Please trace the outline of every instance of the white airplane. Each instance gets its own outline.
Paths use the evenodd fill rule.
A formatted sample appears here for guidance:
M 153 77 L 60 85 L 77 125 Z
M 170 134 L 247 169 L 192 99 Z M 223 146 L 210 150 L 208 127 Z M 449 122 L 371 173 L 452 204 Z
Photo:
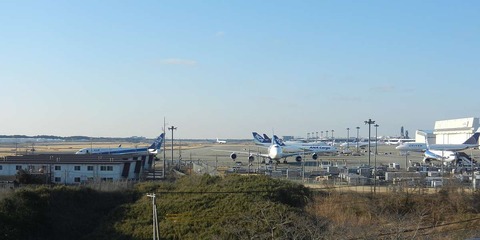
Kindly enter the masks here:
M 312 142 L 292 141 L 284 141 L 277 137 L 277 142 L 285 148 L 285 146 L 294 146 L 292 145 L 299 146 L 329 146 L 327 143 L 323 142 Z M 263 137 L 259 134 L 256 132 L 252 132 L 254 139 L 254 143 L 258 145 L 262 145 L 267 146 L 271 144 L 272 139 L 270 138 L 265 134 L 263 134 Z
M 217 137 L 216 142 L 216 143 L 221 144 L 226 144 L 227 143 L 226 140 L 219 140 Z
M 356 148 L 358 143 L 358 147 L 363 149 L 364 148 L 368 147 L 368 141 L 360 141 L 358 142 L 345 142 L 340 144 L 341 147 L 344 148 L 348 146 L 349 147 L 351 147 Z M 377 143 L 376 141 L 371 141 L 370 143 L 370 147 L 374 147 Z M 380 145 L 381 143 L 379 142 L 378 144 Z
M 311 143 L 305 144 L 300 143 L 294 144 L 286 144 L 280 141 L 278 137 L 275 134 L 273 138 L 271 141 L 280 146 L 286 151 L 289 152 L 301 152 L 303 151 L 312 155 L 312 159 L 316 160 L 318 157 L 318 153 L 336 153 L 338 149 L 337 148 L 333 146 L 327 145 L 324 143 L 322 143 L 318 145 L 310 144 Z M 256 132 L 252 132 L 254 139 L 254 141 L 257 145 L 261 145 L 266 146 L 267 144 L 271 144 L 271 142 L 269 143 L 261 136 L 257 133 Z
M 301 155 L 305 152 L 297 152 L 287 153 L 283 151 L 283 147 L 279 145 L 277 140 L 275 135 L 267 149 L 267 153 L 266 154 L 257 152 L 251 152 L 253 151 L 248 152 L 234 151 L 215 149 L 214 151 L 231 152 L 230 157 L 233 161 L 234 159 L 235 161 L 238 156 L 238 154 L 247 155 L 248 155 L 248 159 L 250 163 L 251 162 L 255 160 L 255 156 L 265 158 L 270 160 L 271 161 L 275 160 L 275 161 L 279 162 L 281 159 L 285 159 L 283 163 L 286 163 L 286 158 L 291 156 L 295 156 L 295 160 L 298 162 L 302 161 L 302 157 Z M 259 135 L 262 139 L 263 139 L 263 137 Z M 266 146 L 262 144 L 262 146 L 266 147 Z
M 115 155 L 124 154 L 157 154 L 159 151 L 162 145 L 164 138 L 164 134 L 162 133 L 149 147 L 137 148 L 122 148 L 121 145 L 117 148 L 85 148 L 81 149 L 74 154 L 111 154 Z
M 480 134 L 477 130 L 471 137 L 461 144 L 434 144 L 430 145 L 426 137 L 426 149 L 424 153 L 424 157 L 423 162 L 426 163 L 430 163 L 432 160 L 437 161 L 448 163 L 452 162 L 458 159 L 457 155 L 457 151 L 464 150 L 468 148 L 476 147 L 480 146 L 478 141 Z M 407 147 L 402 149 L 408 149 Z M 398 146 L 397 149 L 400 147 L 402 146 Z M 406 143 L 404 144 L 410 144 Z
M 464 150 L 468 148 L 476 147 L 480 146 L 478 141 L 480 134 L 480 132 L 477 131 L 468 139 L 463 143 L 461 144 L 430 144 L 426 143 L 412 142 L 407 142 L 403 144 L 396 147 L 397 150 L 404 152 L 410 151 L 417 152 L 422 152 L 428 150 L 451 151 L 457 151 Z
M 433 150 L 429 150 L 427 149 L 424 154 L 424 157 L 423 162 L 425 163 L 429 163 L 433 160 L 435 161 L 439 161 L 449 163 L 454 161 L 457 160 L 457 155 L 455 151 L 451 151 Z
M 415 139 L 410 139 L 394 138 L 389 138 L 388 140 L 387 138 L 385 144 L 388 145 L 401 145 L 405 143 L 415 142 Z

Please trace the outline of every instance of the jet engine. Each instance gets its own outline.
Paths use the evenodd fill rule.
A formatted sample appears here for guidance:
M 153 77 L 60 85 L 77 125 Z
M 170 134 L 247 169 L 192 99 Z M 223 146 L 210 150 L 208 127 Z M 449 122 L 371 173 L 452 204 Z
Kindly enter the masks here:
M 251 154 L 248 158 L 249 163 L 250 162 L 253 162 L 255 159 L 256 158 L 252 155 Z
M 302 157 L 300 156 L 296 156 L 295 160 L 298 162 L 301 162 L 302 161 Z
M 317 160 L 318 159 L 318 155 L 315 153 L 314 152 L 311 156 L 313 160 Z
M 230 156 L 231 159 L 234 160 L 237 158 L 237 154 L 233 152 Z
M 432 163 L 431 162 L 431 159 L 429 158 L 423 158 L 423 163 L 428 164 Z

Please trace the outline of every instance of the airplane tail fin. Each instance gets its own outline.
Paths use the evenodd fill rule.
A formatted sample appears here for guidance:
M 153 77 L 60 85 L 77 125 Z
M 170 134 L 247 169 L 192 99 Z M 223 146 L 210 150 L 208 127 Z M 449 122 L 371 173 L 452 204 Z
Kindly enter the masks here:
M 474 133 L 470 138 L 466 140 L 463 144 L 468 144 L 477 145 L 479 144 L 478 139 L 479 141 L 480 131 L 479 133 L 478 131 Z
M 263 137 L 266 141 L 271 142 L 271 139 L 265 134 L 263 134 Z
M 281 145 L 279 146 L 284 146 L 285 144 L 275 135 L 273 135 L 272 142 L 274 144 Z
M 257 143 L 261 143 L 261 144 L 265 143 L 269 143 L 272 141 L 268 141 L 261 136 L 261 135 L 256 132 L 252 132 L 253 137 L 255 142 Z
M 151 151 L 155 151 L 160 149 L 164 140 L 164 134 L 162 133 L 152 144 L 152 145 L 148 147 L 148 150 Z

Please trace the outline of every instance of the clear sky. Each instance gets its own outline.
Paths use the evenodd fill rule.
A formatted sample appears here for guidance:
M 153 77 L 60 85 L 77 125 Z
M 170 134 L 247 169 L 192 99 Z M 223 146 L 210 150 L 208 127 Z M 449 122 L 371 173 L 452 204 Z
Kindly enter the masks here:
M 0 1 L 0 104 L 2 111 L 0 122 L 0 134 L 50 135 L 69 136 L 76 135 L 122 137 L 135 136 L 156 137 L 162 130 L 164 116 L 168 125 L 179 126 L 174 135 L 183 138 L 251 138 L 251 131 L 306 137 L 306 132 L 335 131 L 335 136 L 346 136 L 346 128 L 360 126 L 360 136 L 369 135 L 364 121 L 371 118 L 379 124 L 378 135 L 398 135 L 402 125 L 413 135 L 416 129 L 433 129 L 435 120 L 480 116 L 479 88 L 480 56 L 480 0 L 449 1 L 430 0 L 414 1 L 320 1 L 243 0 L 235 1 L 125 1 L 119 0 L 83 1 L 12 1 Z

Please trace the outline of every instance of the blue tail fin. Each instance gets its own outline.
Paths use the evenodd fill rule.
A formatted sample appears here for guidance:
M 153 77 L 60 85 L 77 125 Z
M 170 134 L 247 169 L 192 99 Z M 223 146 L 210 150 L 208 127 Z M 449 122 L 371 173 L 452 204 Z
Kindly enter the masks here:
M 478 145 L 478 141 L 480 134 L 480 132 L 475 132 L 471 137 L 464 142 L 464 144 L 467 144 Z
M 271 143 L 271 139 L 265 134 L 263 134 L 263 136 L 266 142 Z
M 273 143 L 281 146 L 285 146 L 285 144 L 275 135 L 273 135 Z
M 152 145 L 148 147 L 148 149 L 155 150 L 159 150 L 161 148 L 164 138 L 164 134 L 162 133 L 152 144 Z
M 265 143 L 265 139 L 260 135 L 256 132 L 252 132 L 254 139 L 254 141 L 261 143 Z

